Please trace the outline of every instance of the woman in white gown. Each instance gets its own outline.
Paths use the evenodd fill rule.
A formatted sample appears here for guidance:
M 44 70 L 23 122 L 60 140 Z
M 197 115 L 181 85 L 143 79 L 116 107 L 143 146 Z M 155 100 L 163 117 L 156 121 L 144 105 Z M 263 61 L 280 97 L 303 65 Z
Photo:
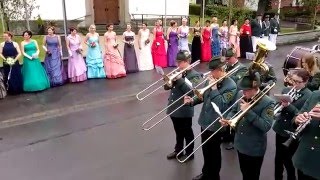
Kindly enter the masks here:
M 147 24 L 143 22 L 142 27 L 139 31 L 138 36 L 139 39 L 138 40 L 140 52 L 138 58 L 138 66 L 140 71 L 150 70 L 154 69 L 154 66 L 151 51 L 151 47 L 150 38 L 149 40 L 150 32 L 148 28 L 147 30 Z

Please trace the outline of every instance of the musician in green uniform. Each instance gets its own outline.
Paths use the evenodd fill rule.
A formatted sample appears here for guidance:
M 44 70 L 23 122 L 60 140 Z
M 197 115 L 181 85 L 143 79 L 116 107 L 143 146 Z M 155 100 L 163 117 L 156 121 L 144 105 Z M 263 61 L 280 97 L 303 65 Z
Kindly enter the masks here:
M 289 134 L 285 131 L 294 131 L 292 124 L 292 120 L 302 107 L 307 99 L 311 96 L 312 92 L 306 87 L 309 79 L 309 73 L 304 69 L 299 69 L 297 70 L 293 70 L 291 80 L 293 87 L 285 87 L 282 92 L 282 94 L 290 94 L 292 101 L 293 102 L 289 102 L 283 99 L 279 101 L 275 109 L 275 120 L 276 120 L 273 126 L 273 129 L 276 133 L 276 142 L 275 165 L 275 180 L 283 180 L 283 175 L 284 167 L 286 168 L 287 180 L 295 180 L 296 178 L 295 169 L 291 160 L 294 153 L 298 145 L 296 141 L 288 147 L 282 144 L 289 139 Z
M 204 86 L 211 87 L 203 94 L 203 98 L 197 97 L 193 99 L 189 96 L 185 96 L 185 102 L 190 104 L 192 106 L 202 103 L 203 104 L 198 122 L 201 127 L 202 137 L 201 135 L 202 142 L 206 141 L 212 134 L 218 130 L 221 126 L 218 122 L 213 124 L 211 123 L 219 117 L 218 113 L 213 109 L 212 102 L 216 104 L 220 109 L 221 113 L 222 112 L 226 111 L 230 102 L 232 101 L 237 90 L 236 84 L 230 77 L 226 77 L 225 66 L 225 62 L 221 61 L 221 57 L 214 57 L 209 63 L 209 69 L 211 72 L 209 79 Z M 202 180 L 213 179 L 218 180 L 220 179 L 221 159 L 221 133 L 219 130 L 212 138 L 207 141 L 207 143 L 202 146 L 203 155 L 204 159 L 204 163 L 201 174 L 193 178 L 193 180 Z M 212 86 L 208 86 L 209 84 L 213 84 L 218 80 L 220 81 Z M 209 128 L 206 130 L 204 129 Z
M 295 167 L 298 171 L 298 180 L 320 180 L 320 103 L 320 91 L 318 90 L 313 92 L 311 97 L 306 101 L 299 114 L 294 120 L 297 125 L 301 125 L 310 120 L 310 124 L 308 124 L 301 134 L 301 138 L 297 149 L 293 157 L 293 163 Z
M 232 79 L 237 83 L 248 71 L 247 67 L 238 61 L 236 50 L 233 48 L 229 48 L 226 50 L 225 57 L 227 67 L 226 71 L 228 72 L 234 69 L 234 68 L 238 68 L 238 70 L 229 77 Z M 228 126 L 224 132 L 223 138 L 223 142 L 225 143 L 229 143 L 229 145 L 224 149 L 229 150 L 234 149 L 233 145 L 234 135 L 234 130 L 229 127 L 231 126 Z M 237 100 L 236 97 L 237 97 L 235 94 L 235 97 L 232 102 L 231 100 L 230 106 L 231 105 Z
M 167 159 L 176 159 L 176 154 L 183 149 L 184 145 L 184 140 L 186 144 L 191 142 L 194 138 L 192 127 L 192 118 L 194 115 L 194 108 L 188 105 L 182 107 L 178 110 L 171 114 L 170 117 L 172 120 L 174 128 L 176 135 L 176 144 L 173 152 L 167 155 Z M 174 80 L 171 86 L 167 85 L 164 86 L 165 90 L 171 90 L 170 95 L 168 99 L 168 105 L 169 105 L 191 90 L 197 84 L 201 78 L 201 74 L 193 69 L 189 69 L 176 78 Z M 187 51 L 180 51 L 177 55 L 176 61 L 179 69 L 180 70 L 186 69 L 190 64 L 191 60 L 191 54 Z M 177 102 L 168 108 L 167 113 L 168 114 L 172 112 L 184 103 L 184 101 L 182 97 L 181 100 Z M 193 151 L 194 145 L 190 145 L 186 150 L 186 157 Z M 189 160 L 193 159 L 193 156 L 189 159 Z
M 259 180 L 260 172 L 266 150 L 267 142 L 267 133 L 271 128 L 274 116 L 274 102 L 271 98 L 266 95 L 262 95 L 262 91 L 259 88 L 261 84 L 260 81 L 260 75 L 256 72 L 257 73 L 245 75 L 238 83 L 238 88 L 242 91 L 238 93 L 238 97 L 244 96 L 242 100 L 231 108 L 233 109 L 227 114 L 226 119 L 219 120 L 222 126 L 233 125 L 232 119 L 235 114 L 240 111 L 245 112 L 244 116 L 240 119 L 235 128 L 235 135 L 234 144 L 235 148 L 238 152 L 238 156 L 240 165 L 240 169 L 242 173 L 243 180 Z M 249 105 L 256 101 L 257 101 L 250 109 Z M 271 87 L 267 88 L 271 90 Z

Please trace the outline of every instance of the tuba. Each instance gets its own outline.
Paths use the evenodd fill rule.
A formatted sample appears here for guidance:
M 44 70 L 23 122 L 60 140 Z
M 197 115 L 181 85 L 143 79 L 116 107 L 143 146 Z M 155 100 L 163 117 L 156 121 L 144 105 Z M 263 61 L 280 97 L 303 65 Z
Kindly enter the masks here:
M 261 74 L 265 74 L 269 71 L 269 67 L 268 66 L 265 62 L 265 58 L 269 51 L 272 51 L 276 49 L 276 48 L 275 44 L 268 40 L 264 39 L 260 39 L 257 44 L 258 48 L 253 62 L 250 66 L 249 69 L 249 73 L 255 74 L 254 73 L 254 72 L 258 72 Z

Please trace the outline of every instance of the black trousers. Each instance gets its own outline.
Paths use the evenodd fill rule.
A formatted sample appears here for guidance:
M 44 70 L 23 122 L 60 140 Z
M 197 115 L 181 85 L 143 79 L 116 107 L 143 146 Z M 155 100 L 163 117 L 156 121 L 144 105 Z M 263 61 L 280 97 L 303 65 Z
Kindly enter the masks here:
M 282 180 L 283 178 L 283 172 L 285 167 L 287 174 L 287 180 L 296 180 L 296 176 L 295 174 L 296 172 L 294 166 L 293 167 L 292 157 L 294 154 L 297 148 L 298 143 L 296 142 L 298 141 L 293 141 L 291 145 L 289 147 L 283 146 L 285 145 L 281 144 L 288 140 L 288 137 L 284 137 L 279 135 L 280 134 L 276 134 L 276 144 L 275 163 L 275 180 Z
M 238 155 L 240 167 L 240 169 L 242 173 L 243 180 L 259 180 L 261 167 L 262 165 L 264 156 L 254 157 L 255 156 L 250 156 L 243 154 L 238 151 Z
M 304 174 L 302 171 L 298 170 L 298 180 L 318 180 L 314 178 Z
M 192 128 L 192 117 L 181 118 L 171 117 L 176 135 L 176 139 L 175 152 L 179 152 L 183 149 L 184 145 L 184 141 L 186 141 L 186 145 L 190 143 L 194 138 L 194 134 Z M 194 146 L 194 142 L 193 144 L 189 146 L 186 150 L 186 153 L 189 154 L 193 151 Z
M 202 146 L 203 155 L 204 159 L 204 164 L 202 170 L 203 175 L 205 180 L 220 180 L 220 175 L 219 175 L 221 167 L 221 147 L 220 149 L 221 141 L 221 133 L 219 132 L 216 134 Z M 206 130 L 201 136 L 202 142 L 206 141 L 213 133 L 214 132 Z M 201 127 L 201 132 L 203 132 L 203 130 Z
M 228 125 L 225 129 L 225 131 L 223 133 L 223 138 L 222 138 L 224 143 L 227 143 L 234 142 L 234 139 L 235 133 L 234 129 L 229 126 Z

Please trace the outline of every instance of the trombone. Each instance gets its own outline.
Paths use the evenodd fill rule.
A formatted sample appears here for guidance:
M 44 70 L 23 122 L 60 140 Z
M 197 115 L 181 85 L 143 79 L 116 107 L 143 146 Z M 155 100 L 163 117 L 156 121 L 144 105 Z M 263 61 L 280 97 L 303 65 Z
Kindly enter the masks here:
M 193 143 L 194 143 L 197 138 L 198 138 L 207 130 L 219 120 L 230 110 L 240 101 L 245 97 L 243 96 L 242 95 L 239 99 L 226 110 L 225 110 L 221 116 L 216 119 L 210 124 L 200 133 L 187 145 L 186 145 L 184 149 L 183 149 L 178 153 L 176 157 L 177 159 L 180 163 L 184 163 L 186 161 L 201 147 L 223 128 L 223 126 L 222 126 L 217 130 L 203 142 L 191 153 L 183 160 L 180 160 L 178 157 Z M 249 101 L 250 105 L 245 111 L 242 112 L 240 111 L 235 114 L 231 119 L 230 127 L 235 128 L 237 123 L 245 114 L 250 109 L 265 95 L 275 86 L 275 83 L 271 84 L 273 85 L 267 85 L 261 92 L 254 96 L 250 102 Z
M 136 94 L 136 98 L 140 101 L 141 101 L 148 97 L 155 92 L 161 88 L 165 85 L 171 86 L 172 84 L 173 79 L 174 79 L 187 70 L 193 68 L 199 64 L 200 64 L 200 60 L 197 60 L 197 61 L 191 64 L 183 70 L 179 71 L 179 67 L 173 70 L 158 80 L 147 87 Z M 141 93 L 142 94 L 148 90 L 150 89 L 161 81 L 163 80 L 165 82 L 158 87 L 144 96 L 141 97 Z
M 204 75 L 206 78 L 192 89 L 183 95 L 166 107 L 164 108 L 156 114 L 149 119 L 143 123 L 142 128 L 143 130 L 148 131 L 159 124 L 160 123 L 165 119 L 184 106 L 187 103 L 182 103 L 181 105 L 165 116 L 153 124 L 149 127 L 145 127 L 148 123 L 165 111 L 170 107 L 182 99 L 193 91 L 195 92 L 195 94 L 192 98 L 196 97 L 196 95 L 199 99 L 203 100 L 203 95 L 205 91 L 209 89 L 216 84 L 225 78 L 230 76 L 230 75 L 234 73 L 238 70 L 240 66 L 236 66 L 236 67 L 227 73 L 219 79 L 211 83 L 205 87 L 201 89 L 195 89 L 197 88 L 209 79 L 209 76 L 210 72 L 205 73 Z

